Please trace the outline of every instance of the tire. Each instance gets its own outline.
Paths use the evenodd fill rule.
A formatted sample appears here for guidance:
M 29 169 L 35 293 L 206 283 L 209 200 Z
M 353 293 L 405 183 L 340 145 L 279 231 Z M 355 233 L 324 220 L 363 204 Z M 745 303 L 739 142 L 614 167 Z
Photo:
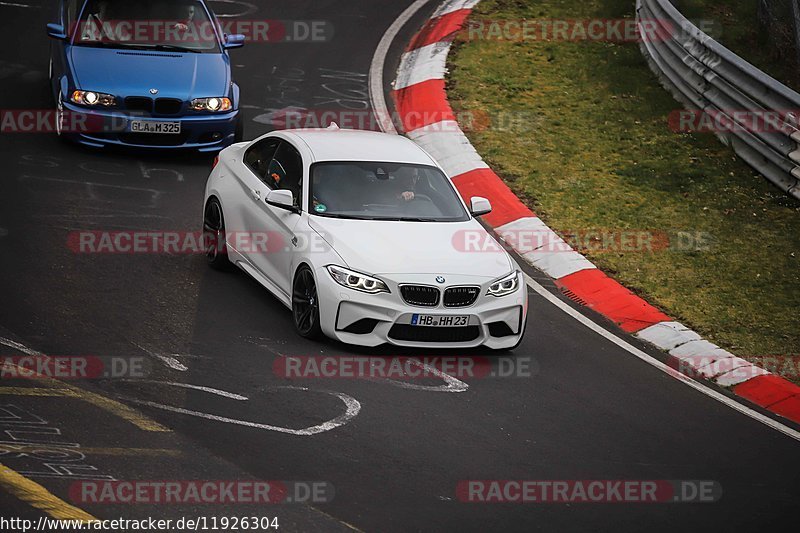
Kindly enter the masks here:
M 320 324 L 319 304 L 315 281 L 312 270 L 306 265 L 302 265 L 298 270 L 294 279 L 292 291 L 292 312 L 295 328 L 300 336 L 309 339 L 319 339 L 323 336 Z
M 212 268 L 218 270 L 230 270 L 232 264 L 228 258 L 225 240 L 225 231 L 224 218 L 221 205 L 216 198 L 211 198 L 206 205 L 204 212 L 203 229 L 203 240 L 205 247 L 207 264 Z

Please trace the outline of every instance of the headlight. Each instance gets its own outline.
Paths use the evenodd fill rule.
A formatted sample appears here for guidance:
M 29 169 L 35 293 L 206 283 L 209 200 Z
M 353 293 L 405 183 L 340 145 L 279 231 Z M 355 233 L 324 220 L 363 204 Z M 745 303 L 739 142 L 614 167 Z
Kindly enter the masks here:
M 390 292 L 384 281 L 341 267 L 329 264 L 326 268 L 334 280 L 341 285 L 348 288 L 372 294 L 384 292 Z
M 515 271 L 510 274 L 496 281 L 489 287 L 487 295 L 499 297 L 514 293 L 519 287 L 519 271 Z
M 209 98 L 205 98 L 193 99 L 190 104 L 190 109 L 197 111 L 222 112 L 230 110 L 232 106 L 230 99 L 223 97 L 211 97 Z
M 90 106 L 98 106 L 109 107 L 115 105 L 116 101 L 115 97 L 109 94 L 91 91 L 74 90 L 70 98 L 73 103 Z

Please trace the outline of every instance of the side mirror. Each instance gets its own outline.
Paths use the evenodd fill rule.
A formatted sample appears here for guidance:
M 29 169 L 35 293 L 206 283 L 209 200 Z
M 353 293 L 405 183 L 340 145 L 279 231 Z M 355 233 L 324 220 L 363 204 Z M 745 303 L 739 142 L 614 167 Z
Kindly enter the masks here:
M 268 205 L 294 212 L 298 212 L 298 209 L 295 207 L 293 194 L 291 191 L 283 189 L 276 189 L 269 192 L 266 197 L 265 200 Z
M 244 45 L 245 39 L 245 35 L 239 34 L 231 34 L 225 36 L 224 48 L 227 49 L 240 48 Z
M 61 40 L 65 40 L 67 37 L 64 27 L 62 25 L 53 23 L 49 23 L 47 26 L 47 35 L 51 38 Z
M 471 197 L 470 202 L 470 208 L 471 212 L 474 217 L 478 217 L 489 213 L 493 210 L 490 202 L 487 198 L 477 197 Z

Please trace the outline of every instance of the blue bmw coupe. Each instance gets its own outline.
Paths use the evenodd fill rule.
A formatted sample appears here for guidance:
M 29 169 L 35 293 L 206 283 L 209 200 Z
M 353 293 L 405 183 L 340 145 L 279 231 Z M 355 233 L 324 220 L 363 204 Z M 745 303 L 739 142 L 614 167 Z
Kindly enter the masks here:
M 241 139 L 243 124 L 239 114 L 239 88 L 232 80 L 228 50 L 243 46 L 245 37 L 239 34 L 225 35 L 215 16 L 202 0 L 59 0 L 58 22 L 47 25 L 47 33 L 51 37 L 50 80 L 56 106 L 56 130 L 62 137 L 93 147 L 116 145 L 164 149 L 191 149 L 203 152 L 215 152 Z

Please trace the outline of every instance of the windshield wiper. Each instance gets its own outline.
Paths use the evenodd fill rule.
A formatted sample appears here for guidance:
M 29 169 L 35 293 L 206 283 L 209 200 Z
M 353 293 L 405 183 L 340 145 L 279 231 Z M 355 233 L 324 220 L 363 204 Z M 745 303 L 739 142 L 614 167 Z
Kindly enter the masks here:
M 326 213 L 325 214 L 319 213 L 314 213 L 314 215 L 319 216 L 325 218 L 350 219 L 359 220 L 376 220 L 372 218 L 354 215 L 347 215 L 331 213 L 330 214 Z
M 154 45 L 149 45 L 145 47 L 149 49 L 163 50 L 184 52 L 195 53 L 200 53 L 200 50 L 196 49 L 188 48 L 175 45 L 167 44 L 158 44 Z
M 374 220 L 381 221 L 402 221 L 423 222 L 436 222 L 440 220 L 434 218 L 414 217 L 381 217 Z

